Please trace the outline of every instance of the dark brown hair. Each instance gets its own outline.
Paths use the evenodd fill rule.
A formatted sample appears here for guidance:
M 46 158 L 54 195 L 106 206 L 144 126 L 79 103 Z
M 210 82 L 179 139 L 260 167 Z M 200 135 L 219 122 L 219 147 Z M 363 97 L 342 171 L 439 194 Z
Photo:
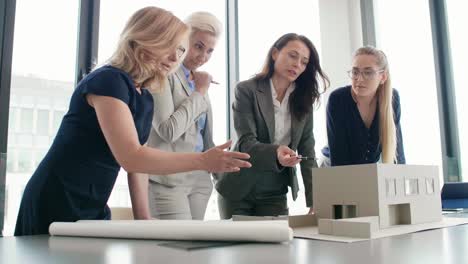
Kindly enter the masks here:
M 327 89 L 330 83 L 328 78 L 322 70 L 320 65 L 318 53 L 314 45 L 307 37 L 293 33 L 289 33 L 280 37 L 272 46 L 269 51 L 264 65 L 262 71 L 255 76 L 255 79 L 260 80 L 268 80 L 273 76 L 274 70 L 274 62 L 272 54 L 275 49 L 279 51 L 287 45 L 291 41 L 299 40 L 306 45 L 310 52 L 310 58 L 305 70 L 295 81 L 296 87 L 294 91 L 290 96 L 289 103 L 289 108 L 293 116 L 298 120 L 302 120 L 311 110 L 315 102 L 318 102 L 320 95 L 318 79 L 320 77 L 323 83 L 323 92 Z

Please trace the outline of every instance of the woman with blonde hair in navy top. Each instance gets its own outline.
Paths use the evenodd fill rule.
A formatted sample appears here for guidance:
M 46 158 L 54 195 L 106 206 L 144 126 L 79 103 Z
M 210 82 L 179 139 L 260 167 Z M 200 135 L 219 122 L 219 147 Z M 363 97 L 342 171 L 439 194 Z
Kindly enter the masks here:
M 66 221 L 110 219 L 110 210 L 106 204 L 121 166 L 130 174 L 139 172 L 144 173 L 169 174 L 194 170 L 221 171 L 237 171 L 242 167 L 249 167 L 250 163 L 238 159 L 249 158 L 247 154 L 223 151 L 231 144 L 229 142 L 202 153 L 167 153 L 144 145 L 149 136 L 153 111 L 153 100 L 149 90 L 159 90 L 169 72 L 176 68 L 185 48 L 181 45 L 187 37 L 188 27 L 171 13 L 156 7 L 147 7 L 136 12 L 127 23 L 120 37 L 117 49 L 110 59 L 108 64 L 93 71 L 80 82 L 73 93 L 68 112 L 64 117 L 56 137 L 50 149 L 27 184 L 21 203 L 16 225 L 15 235 L 24 235 L 47 234 L 49 225 L 56 221 Z
M 382 51 L 370 46 L 358 48 L 354 55 L 352 69 L 348 72 L 352 82 L 351 86 L 347 86 L 337 89 L 331 93 L 327 106 L 327 131 L 331 166 L 372 163 L 379 162 L 405 164 L 405 158 L 400 121 L 401 111 L 399 93 L 391 87 L 389 67 L 386 55 Z

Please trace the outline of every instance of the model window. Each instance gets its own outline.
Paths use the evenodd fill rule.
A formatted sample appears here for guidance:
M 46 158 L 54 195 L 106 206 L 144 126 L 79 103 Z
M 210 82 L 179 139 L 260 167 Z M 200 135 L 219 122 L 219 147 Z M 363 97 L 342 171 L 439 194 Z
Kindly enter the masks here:
M 396 196 L 396 179 L 386 179 L 386 196 L 388 197 L 392 197 Z
M 434 179 L 430 178 L 426 178 L 426 188 L 427 194 L 433 194 L 434 192 Z
M 405 179 L 405 194 L 408 195 L 415 195 L 419 194 L 418 185 L 418 179 Z
M 357 206 L 355 205 L 333 205 L 333 219 L 353 218 L 357 216 Z

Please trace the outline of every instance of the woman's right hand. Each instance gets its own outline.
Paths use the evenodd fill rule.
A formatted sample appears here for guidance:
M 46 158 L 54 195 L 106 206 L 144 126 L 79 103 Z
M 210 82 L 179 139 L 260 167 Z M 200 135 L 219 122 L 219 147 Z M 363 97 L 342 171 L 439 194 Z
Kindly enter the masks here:
M 207 171 L 212 172 L 235 172 L 240 170 L 240 168 L 250 168 L 251 164 L 244 160 L 250 158 L 249 154 L 239 152 L 235 152 L 225 151 L 225 149 L 229 148 L 232 142 L 229 139 L 229 141 L 221 145 L 212 148 L 202 153 L 202 160 L 203 166 Z
M 204 95 L 207 93 L 208 89 L 210 86 L 212 80 L 212 76 L 206 72 L 192 72 L 192 77 L 195 84 L 195 90 Z

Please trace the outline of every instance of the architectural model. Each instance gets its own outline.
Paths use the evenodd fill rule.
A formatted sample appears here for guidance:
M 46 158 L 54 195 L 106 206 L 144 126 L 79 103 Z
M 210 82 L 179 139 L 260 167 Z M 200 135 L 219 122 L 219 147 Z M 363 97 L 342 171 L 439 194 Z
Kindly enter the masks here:
M 313 169 L 313 194 L 315 215 L 318 220 L 318 234 L 362 238 L 371 238 L 373 233 L 379 230 L 390 228 L 397 226 L 435 222 L 442 221 L 440 187 L 437 166 L 375 164 L 343 166 Z

